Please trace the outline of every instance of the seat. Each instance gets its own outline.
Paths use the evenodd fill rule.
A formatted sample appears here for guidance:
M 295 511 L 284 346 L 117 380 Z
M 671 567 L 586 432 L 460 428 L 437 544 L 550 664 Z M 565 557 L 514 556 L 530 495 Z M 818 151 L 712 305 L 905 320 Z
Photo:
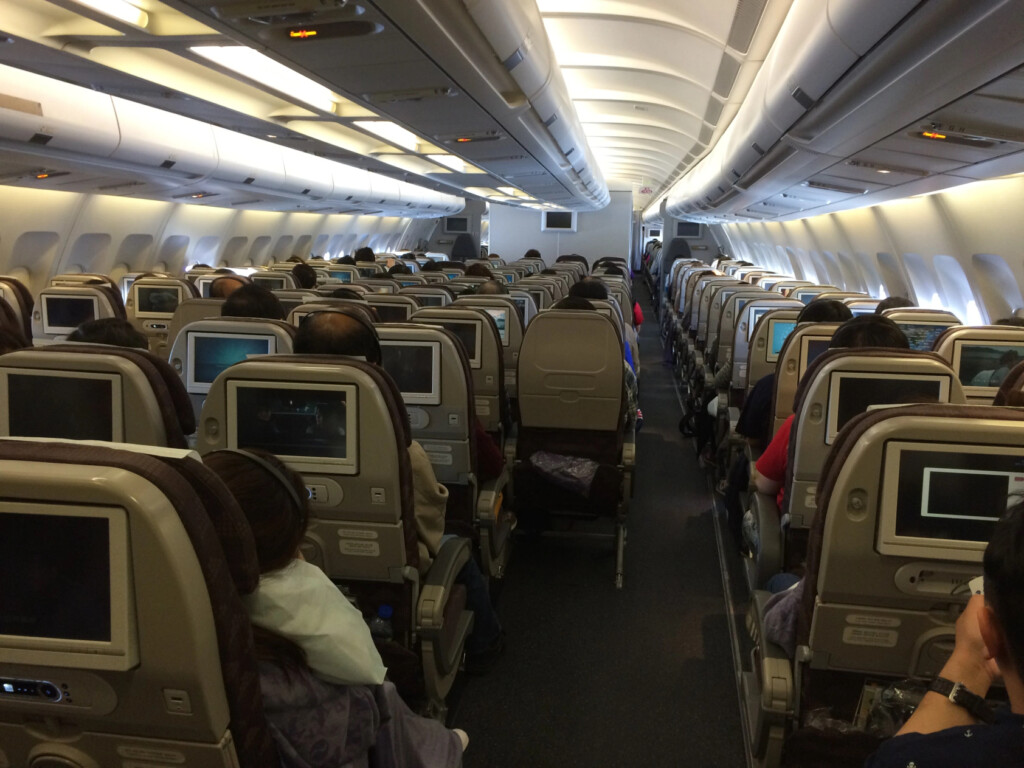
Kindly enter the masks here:
M 469 233 L 460 233 L 456 237 L 453 243 L 451 251 L 451 260 L 461 262 L 477 259 L 479 257 L 480 251 L 474 238 Z
M 299 287 L 293 275 L 288 271 L 273 270 L 267 269 L 265 270 L 258 270 L 250 274 L 250 279 L 253 284 L 267 289 L 272 291 L 279 290 L 297 290 Z
M 841 323 L 835 323 L 801 323 L 796 325 L 786 338 L 779 354 L 775 370 L 776 374 L 773 393 L 773 411 L 771 433 L 775 434 L 792 412 L 798 385 L 809 365 L 820 355 L 827 351 L 833 334 Z
M 992 403 L 1005 379 L 1024 357 L 1024 329 L 1018 327 L 998 326 L 951 326 L 942 332 L 934 344 L 934 351 L 947 360 L 956 371 L 968 402 L 974 404 L 987 404 Z
M 218 374 L 232 364 L 256 355 L 291 353 L 296 328 L 284 321 L 256 318 L 218 317 L 193 322 L 183 328 L 170 351 L 169 362 L 174 371 L 179 375 L 189 395 L 194 413 L 200 413 L 210 387 Z
M 966 582 L 982 573 L 982 555 L 996 519 L 1004 512 L 1024 455 L 1024 413 L 1014 409 L 964 405 L 913 405 L 871 412 L 855 417 L 841 434 L 827 460 L 818 484 L 817 509 L 809 536 L 807 570 L 795 617 L 795 661 L 790 661 L 784 649 L 765 638 L 765 593 L 755 593 L 748 622 L 756 641 L 752 671 L 743 674 L 742 687 L 750 722 L 750 742 L 763 766 L 778 766 L 787 733 L 802 724 L 806 713 L 826 704 L 852 718 L 865 680 L 878 681 L 935 677 L 953 649 L 956 618 L 971 595 Z
M 956 374 L 942 358 L 932 353 L 879 348 L 831 349 L 813 361 L 800 381 L 793 403 L 794 420 L 791 430 L 784 486 L 785 510 L 778 510 L 775 497 L 758 493 L 753 495 L 751 507 L 761 545 L 758 551 L 747 559 L 748 581 L 753 589 L 761 588 L 770 576 L 802 562 L 806 553 L 806 534 L 816 509 L 815 493 L 823 467 L 839 433 L 854 416 L 878 406 L 913 403 L 964 404 L 964 394 Z M 785 525 L 781 524 L 781 512 L 786 512 Z
M 197 446 L 201 454 L 225 448 L 259 448 L 273 453 L 304 476 L 310 493 L 311 520 L 302 550 L 304 557 L 351 592 L 365 616 L 376 615 L 379 606 L 386 603 L 394 608 L 392 619 L 396 640 L 417 656 L 431 713 L 444 714 L 446 697 L 455 678 L 474 617 L 465 609 L 465 589 L 454 581 L 471 554 L 470 541 L 458 537 L 446 541 L 421 581 L 409 451 L 410 437 L 407 414 L 396 385 L 379 366 L 334 355 L 272 355 L 241 361 L 217 377 L 204 404 Z
M 18 350 L 3 356 L 0 365 L 1 392 L 4 402 L 0 402 L 0 435 L 101 440 L 178 448 L 187 447 L 186 437 L 195 431 L 194 411 L 182 381 L 166 361 L 142 350 L 98 344 L 70 343 Z
M 435 307 L 446 306 L 453 302 L 453 295 L 449 290 L 439 285 L 426 285 L 428 286 L 404 288 L 400 289 L 399 295 L 412 297 L 420 307 Z M 437 273 L 424 273 L 429 275 Z
M 881 314 L 897 324 L 907 337 L 912 349 L 928 351 L 932 349 L 934 344 L 938 338 L 948 327 L 961 325 L 960 320 L 953 313 L 943 310 L 910 307 L 884 310 Z
M 28 288 L 19 280 L 13 277 L 5 276 L 0 276 L 0 295 L 11 307 L 17 318 L 17 327 L 21 329 L 25 339 L 30 342 L 33 338 L 32 327 L 33 308 L 35 303 L 32 295 Z
M 478 450 L 474 426 L 476 420 L 474 392 L 468 358 L 455 336 L 442 328 L 410 323 L 378 326 L 382 355 L 382 366 L 396 383 L 405 403 L 413 438 L 420 442 L 431 462 L 436 478 L 450 490 L 446 511 L 448 532 L 471 538 L 476 545 L 483 571 L 496 578 L 503 577 L 510 550 L 511 536 L 510 519 L 503 509 L 510 473 L 504 467 L 497 478 L 483 480 L 478 467 Z
M 171 322 L 178 305 L 187 298 L 199 298 L 200 294 L 194 284 L 183 278 L 161 277 L 151 277 L 147 276 L 136 279 L 130 288 L 125 307 L 128 320 L 133 326 L 147 337 L 150 351 L 165 358 L 169 350 L 168 337 Z
M 403 295 L 368 294 L 366 298 L 368 305 L 374 308 L 381 322 L 386 323 L 407 322 L 409 317 L 420 307 L 414 297 Z
M 386 277 L 372 278 L 362 277 L 358 284 L 366 288 L 370 293 L 389 294 L 397 294 L 401 286 L 394 280 Z
M 744 391 L 761 377 L 772 371 L 783 342 L 788 335 L 788 331 L 778 339 L 778 349 L 774 349 L 773 336 L 769 332 L 769 321 L 761 321 L 765 316 L 779 320 L 790 320 L 794 322 L 802 306 L 795 300 L 784 299 L 768 292 L 764 297 L 753 298 L 745 304 L 735 324 L 730 359 L 733 365 L 732 389 Z M 776 314 L 776 310 L 791 310 L 784 314 Z
M 513 287 L 509 292 L 509 296 L 516 305 L 519 312 L 524 331 L 538 311 L 537 305 L 533 297 L 528 291 L 519 289 Z
M 183 328 L 190 323 L 201 320 L 220 317 L 224 299 L 218 298 L 190 298 L 179 303 L 171 320 L 167 339 L 168 349 L 172 349 L 178 336 Z
M 612 322 L 594 311 L 549 310 L 537 316 L 527 330 L 519 358 L 518 375 L 520 422 L 515 454 L 514 475 L 516 510 L 520 518 L 545 513 L 588 519 L 612 517 L 616 552 L 615 587 L 622 587 L 626 522 L 632 491 L 632 478 L 635 461 L 635 433 L 623 429 L 626 400 L 623 376 L 623 344 Z M 539 473 L 532 459 L 538 450 L 596 461 L 597 471 L 586 495 L 566 490 Z
M 514 400 L 516 396 L 516 368 L 524 334 L 524 325 L 517 309 L 516 304 L 510 297 L 502 295 L 462 296 L 453 303 L 453 307 L 474 307 L 484 310 L 495 322 L 503 350 L 503 358 L 506 395 Z
M 258 565 L 244 516 L 218 479 L 186 451 L 160 451 L 158 456 L 100 445 L 0 440 L 0 583 L 6 606 L 21 605 L 35 617 L 45 604 L 47 630 L 0 635 L 0 677 L 16 691 L 0 693 L 0 755 L 6 765 L 75 768 L 122 765 L 177 764 L 208 768 L 277 768 L 280 763 L 265 722 L 249 619 L 239 595 L 249 593 L 258 582 Z M 29 572 L 47 580 L 46 601 L 32 591 Z M 226 559 L 223 541 L 235 556 Z
M 111 295 L 112 289 L 105 285 L 93 285 L 82 282 L 70 285 L 50 286 L 41 291 L 38 303 L 32 313 L 32 338 L 38 341 L 61 341 L 83 322 L 103 318 L 125 318 L 123 304 L 118 291 L 116 297 Z

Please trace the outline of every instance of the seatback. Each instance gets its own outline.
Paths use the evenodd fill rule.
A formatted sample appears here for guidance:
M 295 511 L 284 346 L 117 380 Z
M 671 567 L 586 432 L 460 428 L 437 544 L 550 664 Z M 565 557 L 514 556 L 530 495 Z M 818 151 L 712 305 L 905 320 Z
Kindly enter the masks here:
M 356 267 L 352 265 L 342 264 L 331 264 L 327 269 L 329 276 L 343 283 L 348 284 L 356 282 L 360 279 L 360 275 Z
M 592 458 L 603 463 L 617 463 L 622 443 L 623 416 L 626 403 L 623 381 L 623 349 L 621 340 L 612 323 L 600 314 L 589 311 L 551 310 L 538 315 L 527 330 L 520 355 L 518 370 L 520 425 L 517 453 L 520 458 L 528 458 L 536 449 Z
M 48 628 L 35 637 L 29 632 L 0 636 L 0 677 L 22 694 L 0 693 L 0 736 L 5 764 L 89 768 L 152 762 L 211 768 L 277 768 L 280 764 L 264 718 L 250 624 L 239 595 L 253 591 L 258 581 L 258 565 L 244 516 L 220 481 L 184 450 L 154 456 L 105 446 L 1 440 L 0 449 L 0 573 L 7 606 L 20 606 Z M 46 594 L 34 594 L 32 573 L 45 584 Z M 218 532 L 233 555 L 228 562 Z
M 0 276 L 0 295 L 11 307 L 17 316 L 18 324 L 26 340 L 30 342 L 33 336 L 32 329 L 33 312 L 35 301 L 29 289 L 19 280 L 13 277 L 5 276 Z
M 509 296 L 516 305 L 520 312 L 520 315 L 524 330 L 529 324 L 537 313 L 538 309 L 533 297 L 528 291 L 514 288 L 509 291 Z
M 912 349 L 928 351 L 932 349 L 935 342 L 945 329 L 953 326 L 960 325 L 960 321 L 953 313 L 943 310 L 936 310 L 921 308 L 896 308 L 883 311 L 882 315 L 896 323 L 907 337 Z
M 847 297 L 841 301 L 851 310 L 855 317 L 864 314 L 873 314 L 877 306 L 881 300 L 867 297 Z
M 804 305 L 808 304 L 822 294 L 836 292 L 841 290 L 834 285 L 826 284 L 821 284 L 817 285 L 801 285 L 790 288 L 787 296 L 801 301 Z
M 987 406 L 916 405 L 867 413 L 853 419 L 834 446 L 819 483 L 818 508 L 810 533 L 806 581 L 798 618 L 797 643 L 811 647 L 811 669 L 836 669 L 897 676 L 928 677 L 938 674 L 954 644 L 956 616 L 971 595 L 966 582 L 982 573 L 982 556 L 996 520 L 1007 507 L 1007 493 L 1015 490 L 1024 460 L 1024 412 Z
M 210 387 L 218 374 L 232 364 L 256 355 L 277 354 L 291 354 L 295 328 L 284 321 L 249 318 L 221 317 L 197 321 L 186 326 L 178 336 L 169 354 L 170 365 L 179 375 L 188 393 L 195 414 L 200 413 Z
M 1003 326 L 951 326 L 941 333 L 934 345 L 935 352 L 947 360 L 956 372 L 969 403 L 980 404 L 992 403 L 1000 386 L 1009 373 L 1024 357 L 1024 328 Z
M 806 286 L 813 286 L 814 284 L 810 281 L 794 279 L 790 279 L 786 280 L 782 280 L 777 283 L 770 289 L 785 296 L 788 296 L 789 292 L 795 288 Z
M 533 299 L 536 307 L 538 311 L 543 311 L 551 307 L 556 301 L 554 289 L 551 285 L 535 282 L 530 282 L 530 277 L 522 280 L 517 284 L 520 289 L 527 292 Z
M 504 351 L 493 320 L 482 308 L 465 306 L 461 307 L 452 306 L 443 308 L 422 308 L 410 318 L 412 322 L 440 325 L 453 332 L 462 343 L 469 361 L 475 396 L 475 411 L 485 430 L 501 437 L 500 444 L 511 425 L 509 417 L 507 393 L 505 382 Z
M 132 283 L 125 306 L 128 321 L 148 338 L 150 350 L 159 355 L 166 355 L 168 347 L 168 336 L 172 319 L 179 304 L 187 298 L 199 298 L 198 292 L 194 284 L 183 278 L 157 277 L 140 277 Z
M 408 447 L 410 439 L 406 411 L 393 381 L 377 366 L 334 355 L 273 355 L 241 361 L 217 376 L 202 411 L 197 447 L 201 454 L 225 448 L 257 448 L 269 451 L 303 475 L 310 491 L 311 521 L 302 550 L 305 558 L 321 567 L 331 579 L 404 583 L 407 568 L 417 569 L 418 562 Z M 408 629 L 408 615 L 402 621 Z
M 176 309 L 171 321 L 167 339 L 168 349 L 173 348 L 177 337 L 185 326 L 193 322 L 206 319 L 220 317 L 224 299 L 216 298 L 195 298 L 193 299 L 186 299 L 180 303 Z
M 367 305 L 373 307 L 382 323 L 407 322 L 410 316 L 420 308 L 414 297 L 402 295 L 370 294 L 366 298 Z
M 299 305 L 290 312 L 287 319 L 288 323 L 296 328 L 300 326 L 303 319 L 310 314 L 315 312 L 336 309 L 344 311 L 352 311 L 357 313 L 370 324 L 377 324 L 381 322 L 376 310 L 367 303 L 361 300 L 339 299 L 330 299 L 324 298 L 312 303 Z
M 402 288 L 397 295 L 413 297 L 420 307 L 433 306 L 446 306 L 453 301 L 452 294 L 446 289 L 437 285 L 429 285 L 425 286 L 412 288 Z
M 361 278 L 358 284 L 367 288 L 370 293 L 391 294 L 398 293 L 401 286 L 391 278 L 381 278 L 377 279 L 367 278 Z
M 795 417 L 790 439 L 787 465 L 786 492 L 791 527 L 808 528 L 816 507 L 814 494 L 821 471 L 840 430 L 855 416 L 874 406 L 915 403 L 964 404 L 964 394 L 955 373 L 945 361 L 933 353 L 876 348 L 852 348 L 827 351 L 810 364 L 798 386 L 794 401 Z
M 81 284 L 77 285 L 51 286 L 41 290 L 38 303 L 32 313 L 32 338 L 37 339 L 59 340 L 64 338 L 83 322 L 94 319 L 124 317 L 124 312 L 119 293 L 115 302 L 110 295 L 110 290 L 105 286 Z
M 711 274 L 703 276 L 698 279 L 687 307 L 687 316 L 685 320 L 689 334 L 695 338 L 699 336 L 700 320 L 703 316 L 705 323 L 710 304 L 711 296 L 710 286 L 717 284 L 737 285 L 741 283 L 730 276 L 719 276 Z
M 748 289 L 732 291 L 725 288 L 716 301 L 717 309 L 713 304 L 708 331 L 708 348 L 717 347 L 715 362 L 720 366 L 732 360 L 736 325 L 741 321 L 743 308 L 750 302 L 771 295 L 761 289 Z
M 841 323 L 799 323 L 786 339 L 780 352 L 775 370 L 776 374 L 773 395 L 773 409 L 772 436 L 793 412 L 793 404 L 798 384 L 808 366 L 819 355 L 827 351 L 830 339 Z
M 252 273 L 249 277 L 253 284 L 267 289 L 272 291 L 277 290 L 296 290 L 300 288 L 290 271 L 270 270 L 260 270 Z
M 696 341 L 706 349 L 707 345 L 712 310 L 717 298 L 726 287 L 734 287 L 738 289 L 745 289 L 750 287 L 740 281 L 730 278 L 725 280 L 709 282 L 701 293 L 698 311 L 698 320 L 696 334 Z
M 0 361 L 0 435 L 100 440 L 177 448 L 186 448 L 186 436 L 196 431 L 194 412 L 182 381 L 166 361 L 142 350 L 98 344 L 70 343 L 18 350 L 4 355 Z
M 762 324 L 762 318 L 768 316 L 782 320 L 791 320 L 794 324 L 802 305 L 795 301 L 783 298 L 769 292 L 766 296 L 752 299 L 743 307 L 734 331 L 730 358 L 733 363 L 732 384 L 733 389 L 746 389 L 749 383 L 755 383 L 761 377 L 773 371 L 785 336 L 778 340 L 779 348 L 775 350 L 767 319 Z
M 506 391 L 509 397 L 516 397 L 516 368 L 525 329 L 515 303 L 510 297 L 503 295 L 462 296 L 454 302 L 453 307 L 475 307 L 483 310 L 491 316 L 496 325 L 503 349 L 503 357 Z

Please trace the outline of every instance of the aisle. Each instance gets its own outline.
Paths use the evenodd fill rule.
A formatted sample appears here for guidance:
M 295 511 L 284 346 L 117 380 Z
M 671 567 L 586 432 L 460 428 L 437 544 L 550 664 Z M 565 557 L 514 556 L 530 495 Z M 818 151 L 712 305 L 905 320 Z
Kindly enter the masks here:
M 466 768 L 555 768 L 560 766 L 673 768 L 677 766 L 744 766 L 742 740 L 709 494 L 690 445 L 678 434 L 679 407 L 668 367 L 662 365 L 657 325 L 644 286 L 635 286 L 648 321 L 642 328 L 640 345 L 643 367 L 639 400 L 647 422 L 638 436 L 638 470 L 626 551 L 624 588 L 617 592 L 613 587 L 614 555 L 609 540 L 519 539 L 497 607 L 509 641 L 506 653 L 489 676 L 469 679 L 449 722 L 468 731 L 472 741 L 464 762 Z

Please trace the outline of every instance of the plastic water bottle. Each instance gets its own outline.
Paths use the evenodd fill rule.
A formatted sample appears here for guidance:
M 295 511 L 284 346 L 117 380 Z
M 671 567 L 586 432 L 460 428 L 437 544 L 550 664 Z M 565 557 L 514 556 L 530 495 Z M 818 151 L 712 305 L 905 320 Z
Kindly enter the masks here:
M 377 615 L 372 618 L 369 623 L 369 628 L 372 636 L 377 639 L 384 640 L 390 640 L 393 636 L 393 628 L 392 621 L 393 609 L 391 605 L 387 604 L 381 604 L 378 608 Z

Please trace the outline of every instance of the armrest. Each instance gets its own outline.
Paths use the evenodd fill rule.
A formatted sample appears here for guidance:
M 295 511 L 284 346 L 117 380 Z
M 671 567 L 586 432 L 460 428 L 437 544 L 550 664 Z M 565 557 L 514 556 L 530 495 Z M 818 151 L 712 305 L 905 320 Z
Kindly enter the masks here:
M 501 509 L 503 505 L 504 491 L 510 480 L 511 476 L 506 462 L 506 466 L 499 477 L 481 482 L 479 486 L 475 514 L 476 520 L 482 524 L 495 524 L 499 518 Z
M 471 544 L 467 538 L 456 537 L 444 541 L 422 583 L 418 602 L 416 608 L 416 619 L 417 631 L 427 637 L 436 636 L 443 628 L 444 609 L 457 575 L 471 556 Z
M 636 454 L 636 433 L 635 426 L 624 430 L 621 454 L 621 459 L 622 465 L 625 471 L 632 472 L 635 466 Z
M 782 544 L 783 538 L 779 510 L 774 497 L 761 493 L 754 493 L 751 498 L 750 510 L 753 515 L 758 535 L 758 543 L 757 550 L 754 554 L 754 587 L 761 588 L 768 579 L 782 569 Z
M 730 428 L 730 434 L 736 434 L 736 428 L 740 414 L 740 409 L 734 406 L 730 406 L 728 409 L 728 417 Z
M 761 710 L 783 714 L 792 714 L 794 705 L 794 692 L 792 663 L 782 646 L 766 639 L 763 629 L 765 606 L 772 594 L 763 590 L 755 590 L 752 594 L 749 617 L 756 625 L 756 636 L 754 640 L 758 643 L 761 660 Z

